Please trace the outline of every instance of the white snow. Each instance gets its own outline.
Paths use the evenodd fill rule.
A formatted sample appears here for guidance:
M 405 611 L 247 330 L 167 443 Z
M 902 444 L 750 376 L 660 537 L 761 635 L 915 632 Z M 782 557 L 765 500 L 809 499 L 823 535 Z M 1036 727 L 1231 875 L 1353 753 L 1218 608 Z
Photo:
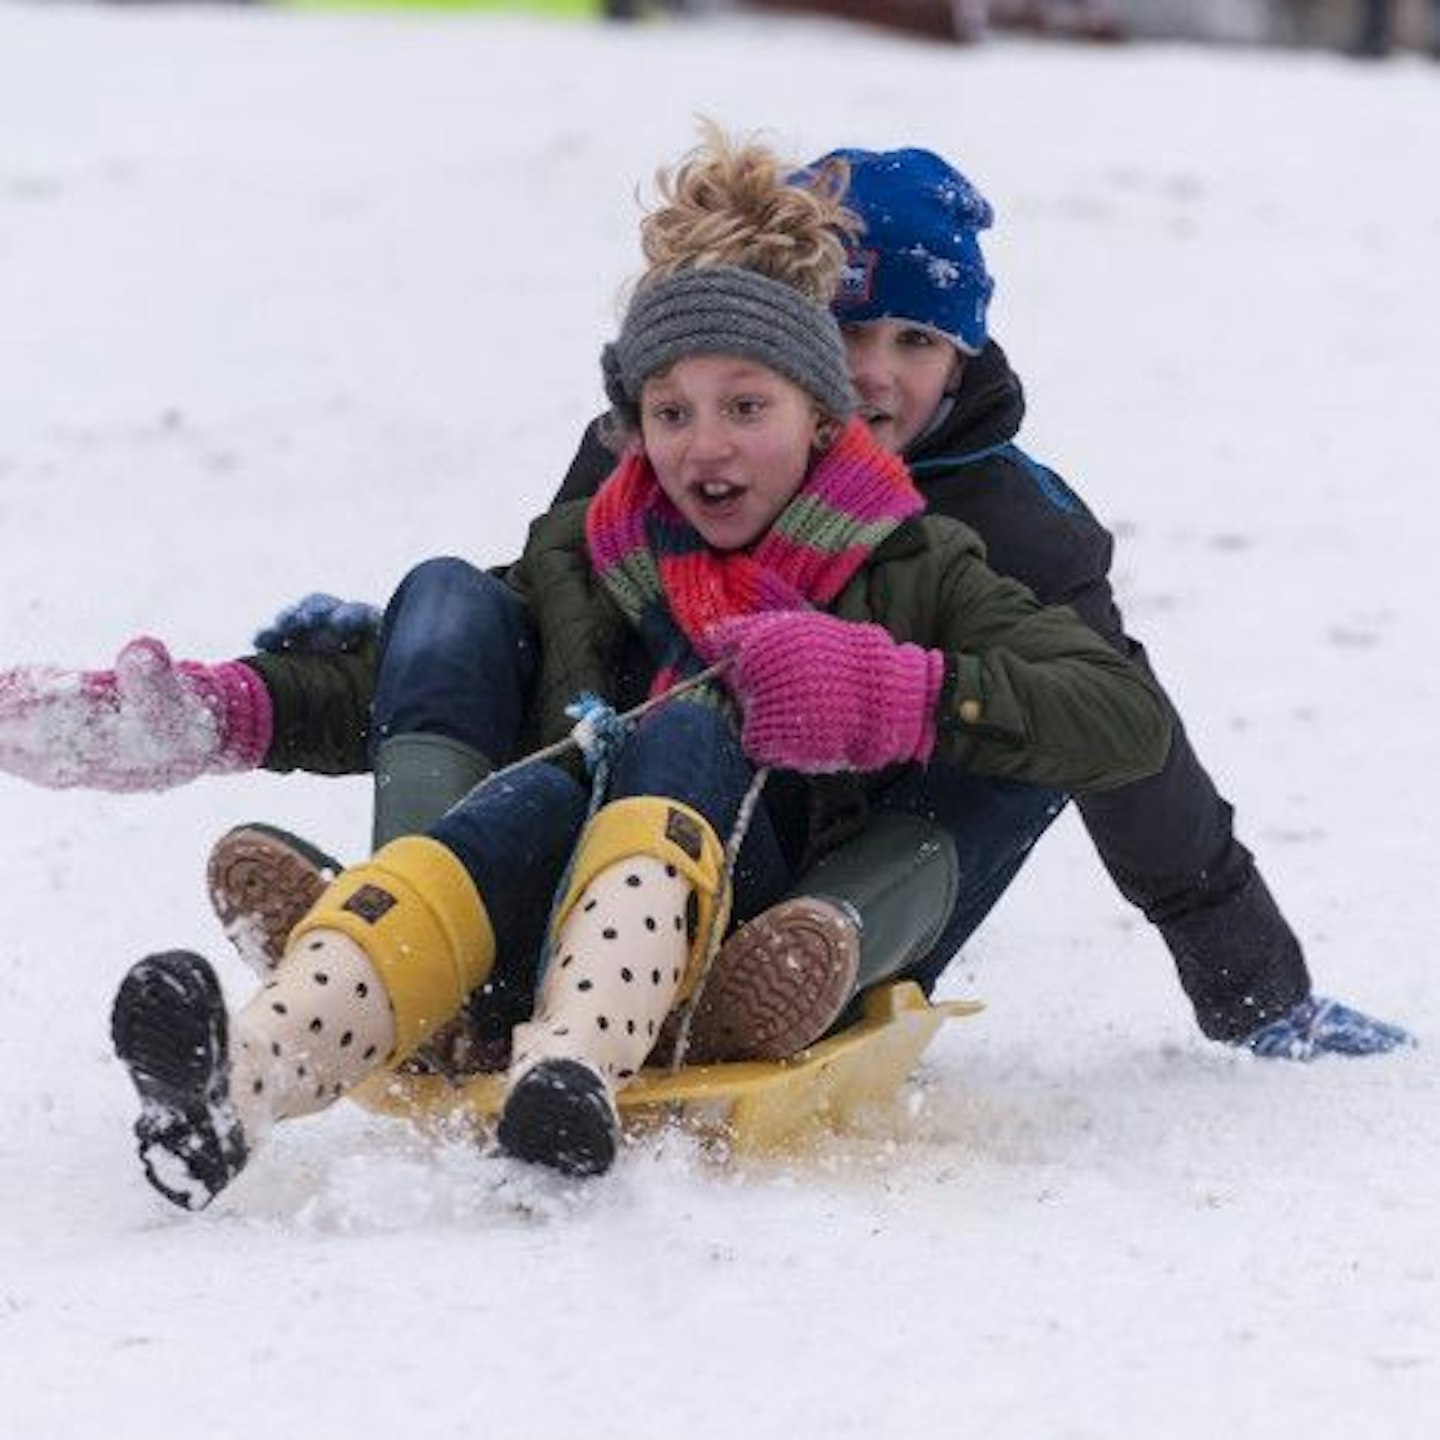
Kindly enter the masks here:
M 249 984 L 202 895 L 206 847 L 227 825 L 262 816 L 354 857 L 367 835 L 364 783 L 264 776 L 211 780 L 161 797 L 49 793 L 0 778 L 0 1084 L 0 1433 L 6 1440 L 408 1436 L 983 1437 L 987 1440 L 1415 1439 L 1433 1434 L 1440 1391 L 1440 1013 L 1434 978 L 1438 662 L 1434 621 L 1440 361 L 1440 73 L 1419 59 L 1363 68 L 1326 55 L 1004 43 L 956 51 L 827 23 L 734 18 L 618 29 L 490 17 L 0 4 L 0 661 L 101 665 L 133 634 L 157 633 L 182 657 L 230 657 L 281 603 L 314 588 L 382 600 L 410 562 L 443 551 L 494 563 L 514 553 L 600 399 L 597 355 L 637 261 L 635 188 L 693 141 L 696 113 L 767 132 L 799 159 L 840 144 L 926 144 L 958 159 L 996 206 L 994 328 L 1029 384 L 1031 450 L 1057 464 L 1119 532 L 1119 591 L 1306 946 L 1321 989 L 1413 1027 L 1423 1047 L 1378 1063 L 1264 1064 L 1199 1039 L 1158 938 L 1117 898 L 1073 821 L 1065 820 L 946 982 L 990 1007 L 944 1034 L 897 1113 L 793 1163 L 720 1168 L 681 1136 L 641 1145 L 603 1182 L 573 1188 L 348 1108 L 285 1129 L 210 1213 L 173 1212 L 143 1182 L 128 1131 L 136 1106 L 105 1029 L 122 971 L 144 952 L 186 944 L 216 956 L 232 995 Z

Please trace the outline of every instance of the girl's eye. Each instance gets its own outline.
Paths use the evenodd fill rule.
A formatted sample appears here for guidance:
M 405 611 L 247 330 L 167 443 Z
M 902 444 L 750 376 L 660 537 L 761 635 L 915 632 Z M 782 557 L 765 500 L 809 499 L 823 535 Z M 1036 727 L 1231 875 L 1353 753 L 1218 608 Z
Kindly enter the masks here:
M 738 418 L 745 419 L 758 418 L 766 410 L 766 401 L 757 397 L 740 397 L 730 403 L 732 411 Z
M 899 343 L 903 346 L 910 348 L 927 348 L 935 344 L 935 336 L 930 332 L 921 328 L 916 327 L 904 329 L 898 337 Z
M 679 405 L 673 404 L 660 403 L 652 406 L 649 413 L 653 421 L 668 427 L 672 427 L 681 423 L 683 419 L 683 410 Z

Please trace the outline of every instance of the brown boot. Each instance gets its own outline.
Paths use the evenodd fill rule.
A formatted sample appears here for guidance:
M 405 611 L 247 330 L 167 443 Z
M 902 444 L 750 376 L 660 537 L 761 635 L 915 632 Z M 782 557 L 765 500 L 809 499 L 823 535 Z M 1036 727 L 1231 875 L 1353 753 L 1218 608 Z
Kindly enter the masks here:
M 285 951 L 286 942 L 294 926 L 307 913 L 342 868 L 331 857 L 289 832 L 257 822 L 231 829 L 213 847 L 207 865 L 207 886 L 212 906 L 240 956 L 253 971 L 264 979 L 274 971 Z
M 839 904 L 801 895 L 778 903 L 737 930 L 718 952 L 692 1017 L 684 1063 L 700 1064 L 742 1060 L 777 1060 L 793 1055 L 819 1039 L 837 1019 L 854 991 L 860 955 L 859 927 Z

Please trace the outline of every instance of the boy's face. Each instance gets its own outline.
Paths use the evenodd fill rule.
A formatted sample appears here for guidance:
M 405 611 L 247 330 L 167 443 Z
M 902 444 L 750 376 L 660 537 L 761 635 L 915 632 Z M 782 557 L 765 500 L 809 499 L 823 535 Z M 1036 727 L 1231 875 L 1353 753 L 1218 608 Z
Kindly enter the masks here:
M 761 538 L 805 480 L 821 417 L 815 403 L 799 386 L 757 362 L 730 356 L 703 355 L 684 358 L 643 384 L 640 400 L 641 438 L 662 490 L 707 543 L 719 550 L 741 549 Z
M 878 444 L 901 454 L 924 429 L 946 393 L 957 383 L 963 368 L 963 357 L 951 341 L 931 329 L 903 320 L 888 319 L 842 326 L 850 373 L 861 400 L 861 412 Z

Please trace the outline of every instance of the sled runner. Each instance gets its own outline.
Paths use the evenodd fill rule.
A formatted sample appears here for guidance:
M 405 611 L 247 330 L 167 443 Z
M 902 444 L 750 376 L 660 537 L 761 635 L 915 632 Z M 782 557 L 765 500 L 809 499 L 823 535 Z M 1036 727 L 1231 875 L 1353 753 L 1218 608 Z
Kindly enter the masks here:
M 627 1130 L 639 1131 L 667 1121 L 726 1139 L 736 1154 L 765 1154 L 783 1150 L 821 1126 L 841 1127 L 868 1109 L 890 1102 L 946 1019 L 970 1016 L 984 1008 L 979 1002 L 958 1000 L 930 1003 L 912 981 L 881 985 L 865 995 L 862 1019 L 789 1060 L 772 1062 L 755 1061 L 644 1071 L 617 1096 Z M 456 1078 L 424 1073 L 383 1073 L 352 1090 L 349 1097 L 374 1112 L 434 1126 L 469 1120 L 482 1125 L 493 1122 L 503 1101 L 505 1078 L 501 1073 Z

